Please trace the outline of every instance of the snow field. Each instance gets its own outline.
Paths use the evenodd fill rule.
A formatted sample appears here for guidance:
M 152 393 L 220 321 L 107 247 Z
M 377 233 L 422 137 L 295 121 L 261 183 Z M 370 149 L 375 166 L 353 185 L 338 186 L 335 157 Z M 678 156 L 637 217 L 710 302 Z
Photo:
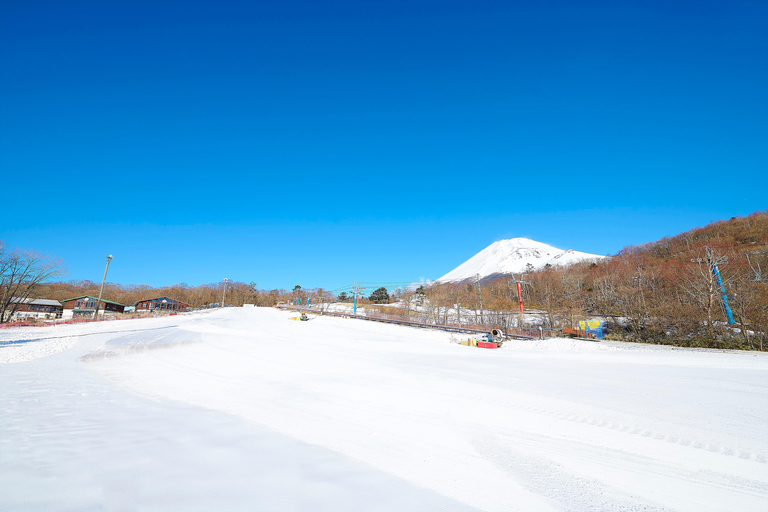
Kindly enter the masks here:
M 141 352 L 159 352 L 201 341 L 199 333 L 170 329 L 180 318 L 165 318 L 142 321 L 143 332 L 139 333 L 134 322 L 127 322 L 122 333 L 98 333 L 100 324 L 68 325 L 68 334 L 81 334 L 73 347 L 36 360 L 0 366 L 0 502 L 0 510 L 48 511 L 53 510 L 180 510 L 187 511 L 332 510 L 336 511 L 443 510 L 468 511 L 477 510 L 325 449 L 312 446 L 231 415 L 166 400 L 151 400 L 128 393 L 110 384 L 88 368 L 93 361 L 128 358 Z M 27 347 L 26 359 L 41 352 L 33 345 L 47 343 L 62 350 L 58 337 L 13 347 L 16 356 L 20 347 Z M 40 329 L 33 329 L 28 339 L 40 339 Z M 200 318 L 186 317 L 181 321 L 195 324 Z M 0 347 L 0 359 L 7 354 L 8 345 Z
M 763 354 L 687 350 L 571 340 L 509 342 L 501 350 L 486 350 L 452 344 L 450 333 L 322 316 L 305 323 L 289 321 L 295 313 L 260 308 L 236 309 L 154 320 L 149 331 L 85 335 L 98 324 L 82 325 L 77 344 L 53 356 L 9 366 L 18 374 L 35 375 L 43 365 L 58 383 L 52 386 L 63 393 L 73 378 L 101 384 L 110 393 L 124 393 L 134 409 L 157 416 L 138 444 L 151 443 L 153 432 L 168 430 L 159 411 L 183 409 L 176 420 L 181 425 L 194 417 L 221 412 L 256 429 L 258 424 L 289 439 L 326 449 L 372 469 L 371 488 L 385 495 L 410 483 L 426 495 L 414 501 L 430 509 L 542 510 L 764 510 L 768 505 L 768 358 Z M 302 460 L 315 464 L 304 448 L 294 448 L 283 466 Z M 185 495 L 183 479 L 178 480 L 167 501 L 178 505 Z M 204 427 L 198 428 L 189 445 L 209 449 Z M 218 441 L 236 452 L 248 434 L 242 434 Z M 310 496 L 294 509 L 317 510 L 320 497 Z M 351 484 L 326 467 L 323 473 L 343 488 Z M 297 479 L 310 485 L 324 478 L 310 471 Z M 158 504 L 139 489 L 124 496 Z M 262 479 L 263 467 L 234 462 Z M 341 505 L 342 490 L 327 502 Z M 390 510 L 411 508 L 389 502 Z M 94 370 L 115 387 L 96 379 Z M 28 393 L 22 378 L 18 393 Z M 0 347 L 0 362 L 9 347 Z M 4 481 L 0 470 L 0 495 Z

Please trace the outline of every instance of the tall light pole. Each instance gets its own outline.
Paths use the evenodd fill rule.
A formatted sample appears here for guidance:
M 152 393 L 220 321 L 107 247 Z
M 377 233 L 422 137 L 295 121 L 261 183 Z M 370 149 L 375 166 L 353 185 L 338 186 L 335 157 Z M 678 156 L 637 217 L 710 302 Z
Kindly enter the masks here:
M 100 290 L 96 307 L 93 318 L 96 319 L 99 309 L 103 291 L 108 269 L 110 262 L 113 258 L 112 254 L 107 256 L 105 271 Z
M 222 302 L 221 306 L 223 309 L 224 305 L 224 300 L 226 291 L 226 287 L 228 280 L 229 279 L 225 278 L 223 280 L 224 288 L 222 298 Z

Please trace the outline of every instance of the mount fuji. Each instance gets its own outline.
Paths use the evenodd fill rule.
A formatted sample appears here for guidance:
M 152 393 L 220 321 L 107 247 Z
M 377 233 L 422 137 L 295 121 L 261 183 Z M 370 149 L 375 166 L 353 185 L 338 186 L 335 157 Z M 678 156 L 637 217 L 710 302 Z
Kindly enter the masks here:
M 462 264 L 438 279 L 436 283 L 458 282 L 477 278 L 482 279 L 495 275 L 521 273 L 529 269 L 529 264 L 536 270 L 543 268 L 548 264 L 552 266 L 564 266 L 587 260 L 598 260 L 606 257 L 572 250 L 564 250 L 527 238 L 518 237 L 510 239 L 501 240 L 493 243 Z

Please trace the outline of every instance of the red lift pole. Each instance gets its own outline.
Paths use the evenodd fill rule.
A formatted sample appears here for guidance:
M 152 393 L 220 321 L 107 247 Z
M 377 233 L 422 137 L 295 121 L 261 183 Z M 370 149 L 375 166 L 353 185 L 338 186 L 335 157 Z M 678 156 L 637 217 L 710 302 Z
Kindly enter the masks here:
M 524 307 L 522 293 L 521 284 L 531 284 L 523 280 L 526 275 L 522 274 L 520 279 L 515 279 L 512 281 L 508 281 L 508 283 L 515 282 L 517 286 L 518 299 L 519 303 L 520 315 L 519 313 L 518 327 L 522 327 L 523 318 L 524 312 Z

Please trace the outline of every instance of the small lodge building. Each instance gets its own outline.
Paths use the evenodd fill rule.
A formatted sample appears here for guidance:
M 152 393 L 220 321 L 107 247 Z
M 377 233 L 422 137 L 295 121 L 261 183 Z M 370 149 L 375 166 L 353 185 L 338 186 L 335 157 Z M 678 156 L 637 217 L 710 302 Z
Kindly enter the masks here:
M 63 306 L 59 301 L 48 299 L 33 299 L 29 298 L 23 299 L 12 297 L 9 306 L 16 309 L 9 319 L 12 321 L 29 318 L 37 319 L 41 318 L 46 319 L 62 318 Z
M 138 301 L 134 304 L 135 308 L 135 312 L 179 312 L 186 311 L 188 304 L 165 296 L 155 298 L 145 299 Z
M 62 301 L 63 307 L 63 318 L 81 317 L 92 317 L 95 310 L 99 298 L 86 295 L 72 298 Z M 124 313 L 125 306 L 116 302 L 107 300 L 102 298 L 99 308 L 99 314 L 104 315 L 112 315 Z

